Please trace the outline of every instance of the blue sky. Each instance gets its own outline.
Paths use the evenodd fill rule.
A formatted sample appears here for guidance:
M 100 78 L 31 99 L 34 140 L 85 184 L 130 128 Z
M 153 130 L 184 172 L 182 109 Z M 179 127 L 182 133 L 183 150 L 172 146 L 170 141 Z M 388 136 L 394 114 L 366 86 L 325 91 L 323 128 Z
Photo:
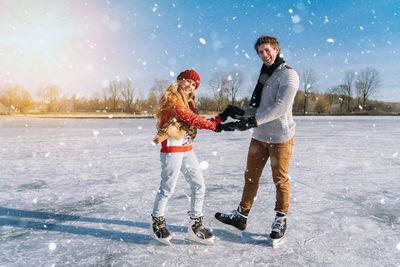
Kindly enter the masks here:
M 301 74 L 302 69 L 313 68 L 318 76 L 317 91 L 324 92 L 330 87 L 340 84 L 346 70 L 359 71 L 367 67 L 374 67 L 380 71 L 381 84 L 378 93 L 372 98 L 387 101 L 400 101 L 400 88 L 397 81 L 399 75 L 400 1 L 277 1 L 141 1 L 137 0 L 127 1 L 12 1 L 0 0 L 0 87 L 6 84 L 20 84 L 32 92 L 48 84 L 56 84 L 67 94 L 91 95 L 102 90 L 109 80 L 131 78 L 134 86 L 146 96 L 155 79 L 173 80 L 183 69 L 194 68 L 200 73 L 201 83 L 198 94 L 211 94 L 208 84 L 209 77 L 216 71 L 242 71 L 245 80 L 239 96 L 250 96 L 255 79 L 262 65 L 253 48 L 254 42 L 262 33 L 277 36 L 285 61 Z

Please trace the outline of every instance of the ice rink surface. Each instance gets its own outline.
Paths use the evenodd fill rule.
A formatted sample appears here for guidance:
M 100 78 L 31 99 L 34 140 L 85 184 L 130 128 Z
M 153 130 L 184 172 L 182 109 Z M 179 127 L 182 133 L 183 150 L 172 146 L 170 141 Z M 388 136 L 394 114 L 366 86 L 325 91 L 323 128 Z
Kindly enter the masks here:
M 251 266 L 255 265 L 318 266 L 400 266 L 400 117 L 391 116 L 385 117 L 363 116 L 330 117 L 296 116 L 296 139 L 290 167 L 291 195 L 287 234 L 283 243 L 275 249 L 266 241 L 274 215 L 275 190 L 268 161 L 262 177 L 256 201 L 250 214 L 246 231 L 241 239 L 212 225 L 211 219 L 216 211 L 229 212 L 237 207 L 241 196 L 247 151 L 252 131 L 215 133 L 203 130 L 199 130 L 193 146 L 204 172 L 207 187 L 204 209 L 205 225 L 213 230 L 216 240 L 214 247 L 184 242 L 187 230 L 190 195 L 189 186 L 181 175 L 174 195 L 170 200 L 166 216 L 167 226 L 174 236 L 170 247 L 159 244 L 149 237 L 150 215 L 160 179 L 159 147 L 150 143 L 155 133 L 155 119 L 38 119 L 0 120 L 0 266 L 7 266 Z

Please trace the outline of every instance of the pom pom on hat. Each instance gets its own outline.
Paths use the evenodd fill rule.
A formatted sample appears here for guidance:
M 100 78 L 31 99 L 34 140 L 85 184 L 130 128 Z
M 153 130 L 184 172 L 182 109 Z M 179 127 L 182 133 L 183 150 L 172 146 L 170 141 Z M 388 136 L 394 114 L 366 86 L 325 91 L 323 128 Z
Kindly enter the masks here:
M 196 86 L 195 90 L 196 89 L 199 87 L 200 83 L 200 79 L 199 75 L 196 71 L 192 70 L 185 70 L 178 75 L 177 80 L 190 79 L 196 82 Z

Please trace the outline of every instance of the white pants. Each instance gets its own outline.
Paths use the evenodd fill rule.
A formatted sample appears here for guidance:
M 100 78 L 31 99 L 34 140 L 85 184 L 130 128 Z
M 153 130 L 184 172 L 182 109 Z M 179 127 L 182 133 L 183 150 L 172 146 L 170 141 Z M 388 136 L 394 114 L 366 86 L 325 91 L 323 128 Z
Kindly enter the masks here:
M 168 153 L 160 153 L 160 159 L 162 166 L 160 187 L 156 196 L 152 215 L 157 217 L 164 215 L 169 198 L 173 195 L 180 171 L 183 174 L 186 180 L 190 184 L 191 190 L 191 205 L 190 216 L 193 217 L 203 216 L 202 212 L 205 189 L 204 179 L 195 153 L 192 150 L 188 152 Z

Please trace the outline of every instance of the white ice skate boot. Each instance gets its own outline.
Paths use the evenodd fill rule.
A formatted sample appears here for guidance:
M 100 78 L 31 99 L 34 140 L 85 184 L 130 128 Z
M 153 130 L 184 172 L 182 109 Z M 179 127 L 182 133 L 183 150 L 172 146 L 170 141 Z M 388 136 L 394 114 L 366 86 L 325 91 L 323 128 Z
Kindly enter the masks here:
M 206 229 L 203 223 L 203 216 L 198 216 L 200 217 L 190 217 L 190 220 L 188 230 L 188 235 L 187 240 L 192 241 L 208 245 L 213 245 L 215 237 L 213 235 L 208 229 Z
M 165 220 L 164 216 L 154 217 L 152 214 L 152 222 L 153 222 L 150 228 L 150 236 L 160 242 L 167 245 L 171 245 L 170 240 L 172 236 L 166 228 L 165 225 Z

